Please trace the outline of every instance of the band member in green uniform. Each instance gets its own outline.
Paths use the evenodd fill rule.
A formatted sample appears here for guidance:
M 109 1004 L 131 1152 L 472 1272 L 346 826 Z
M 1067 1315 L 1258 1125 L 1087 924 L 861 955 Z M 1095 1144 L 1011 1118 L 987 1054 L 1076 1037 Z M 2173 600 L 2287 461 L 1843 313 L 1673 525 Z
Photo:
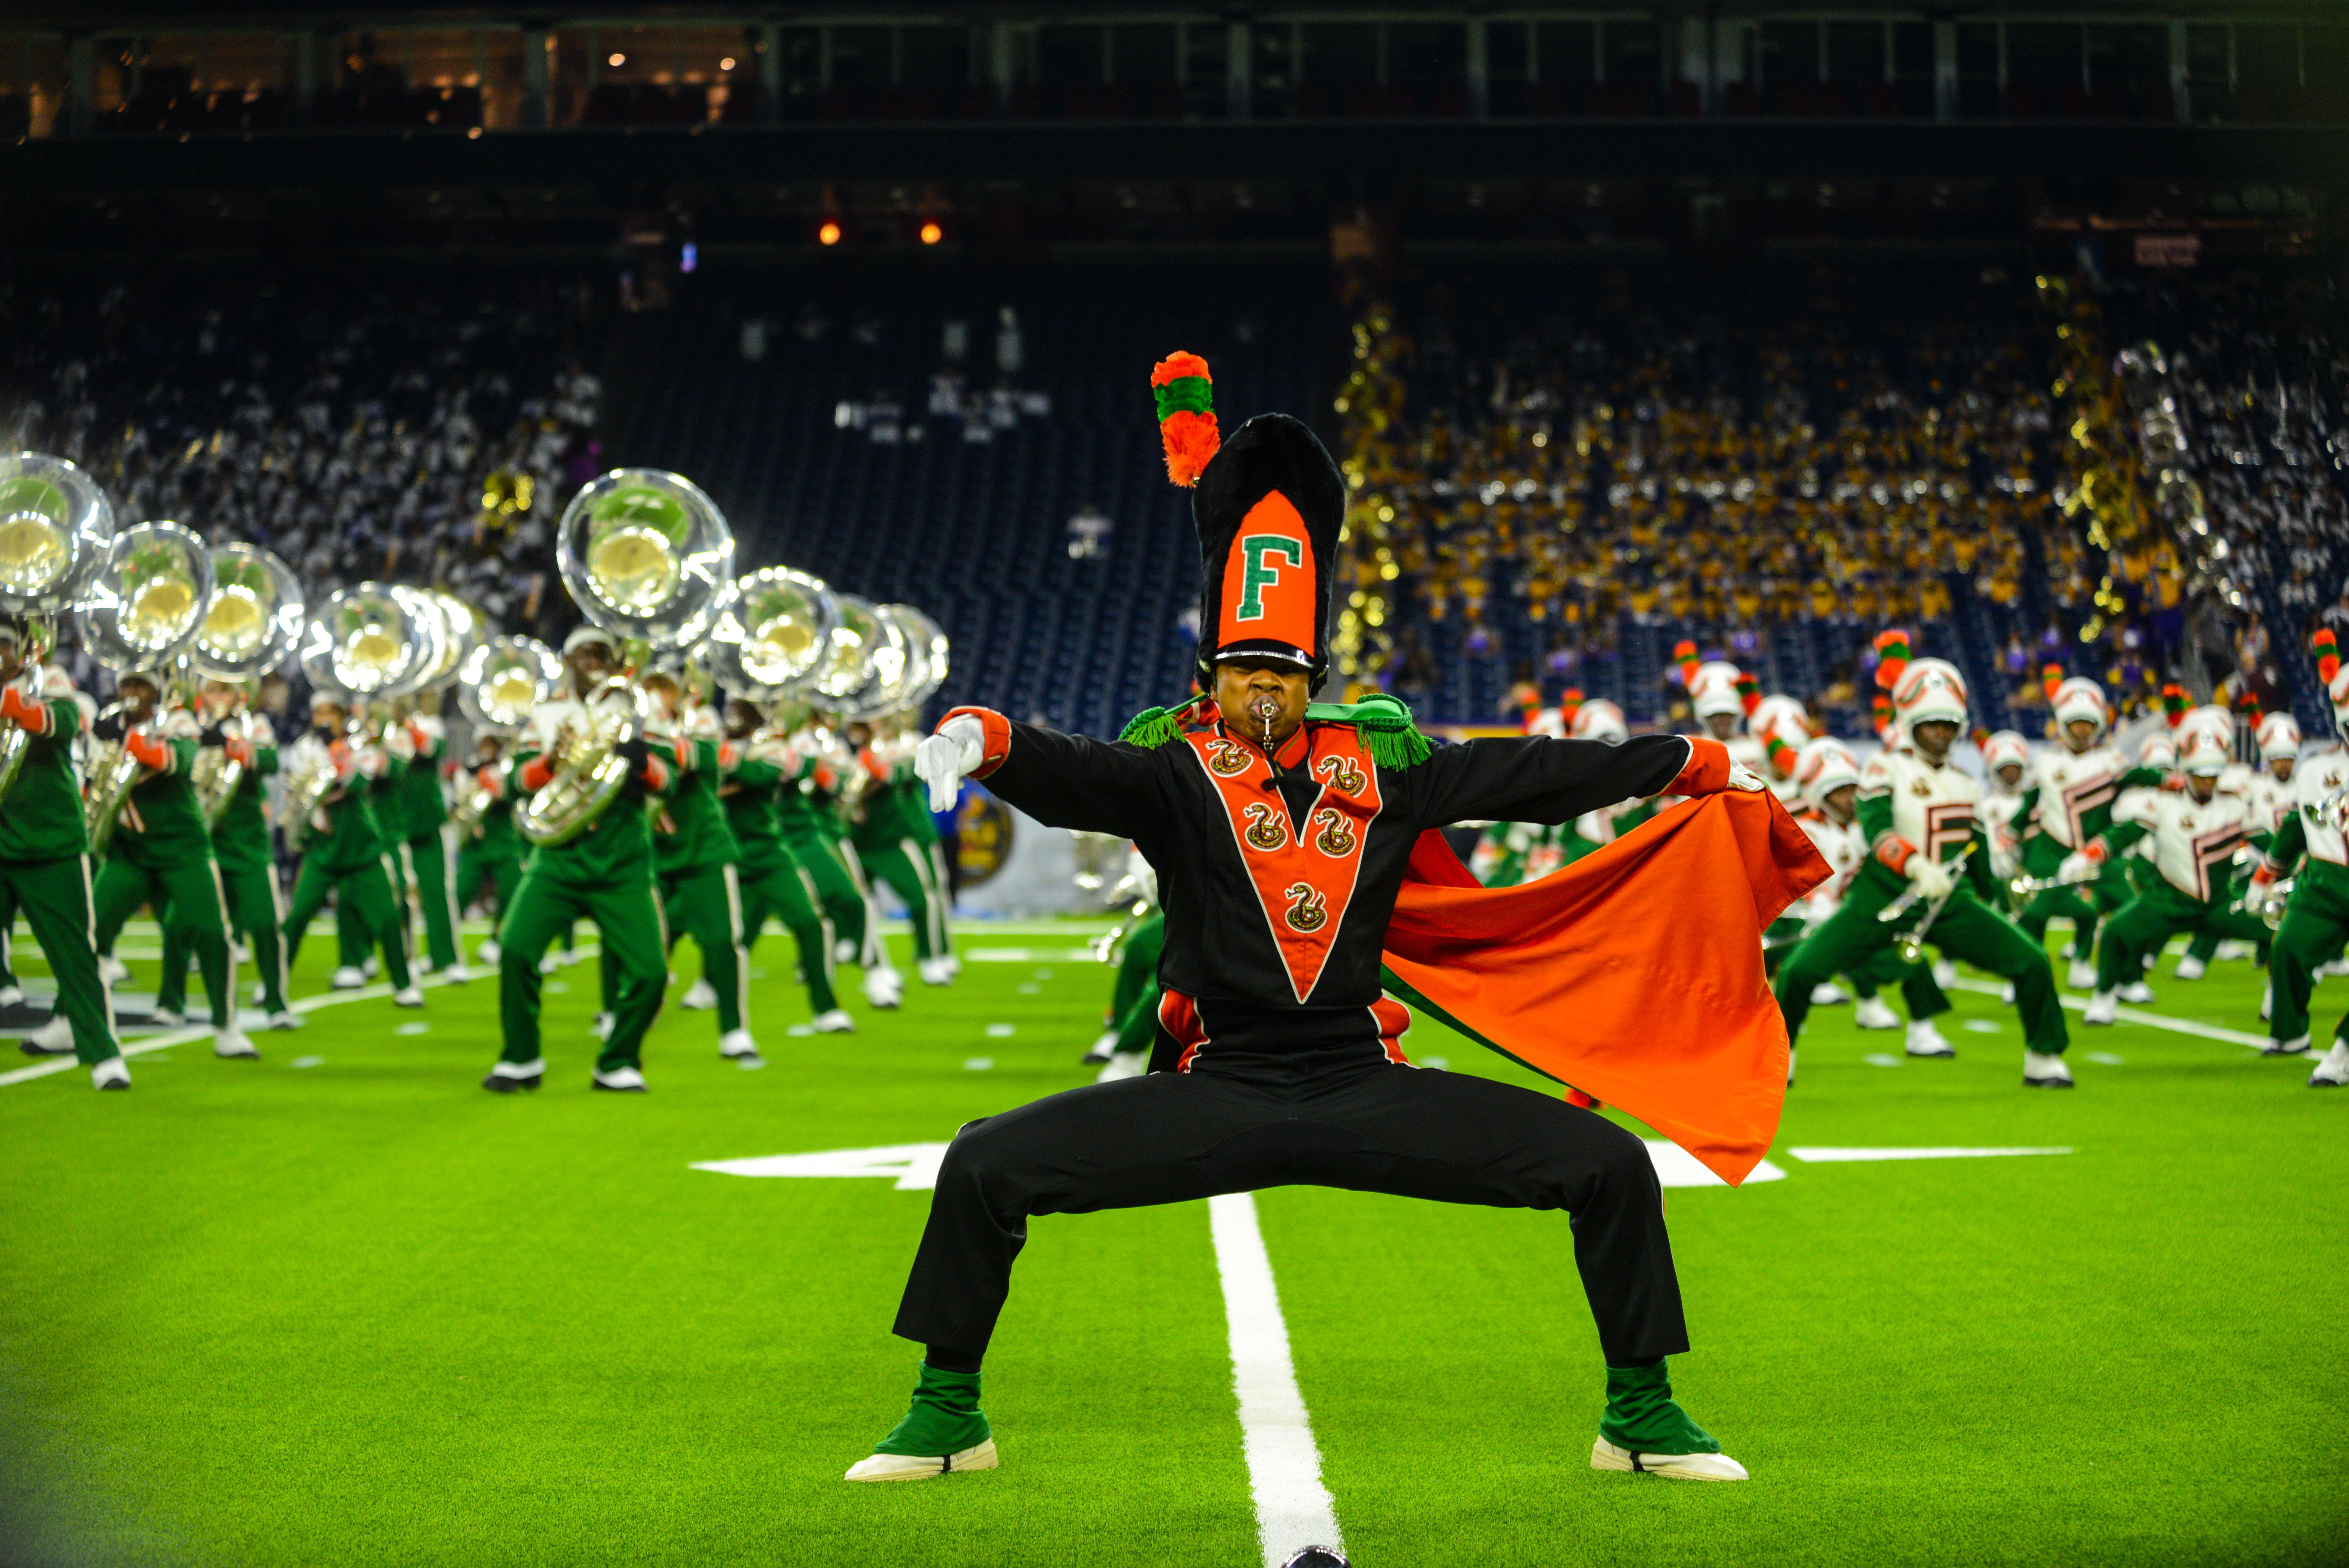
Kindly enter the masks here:
M 903 983 L 889 960 L 860 877 L 850 864 L 854 851 L 845 843 L 833 798 L 850 759 L 828 758 L 814 728 L 802 728 L 793 737 L 792 750 L 800 761 L 796 776 L 787 775 L 780 785 L 776 806 L 777 823 L 784 846 L 815 888 L 819 904 L 834 929 L 835 955 L 864 967 L 864 989 L 869 1005 L 885 1011 L 900 1006 Z
M 466 768 L 471 779 L 460 777 L 460 795 L 479 789 L 484 796 L 477 817 L 460 830 L 452 896 L 455 907 L 461 913 L 487 892 L 501 917 L 510 906 L 522 874 L 523 850 L 512 821 L 512 800 L 508 790 L 503 737 L 482 733 L 476 738 L 474 754 Z M 496 964 L 498 954 L 493 934 L 476 946 L 475 956 L 481 963 Z
M 469 979 L 456 944 L 456 906 L 452 899 L 444 828 L 449 815 L 440 771 L 447 751 L 445 727 L 438 716 L 422 712 L 408 717 L 403 725 L 408 758 L 391 769 L 404 840 L 398 851 L 409 882 L 414 887 L 424 926 L 428 974 L 440 973 L 458 984 Z
M 398 912 L 403 944 L 412 959 L 415 948 L 414 914 L 410 881 L 402 863 L 406 834 L 399 781 L 412 747 L 404 727 L 387 702 L 353 711 L 364 733 L 360 739 L 382 759 L 381 770 L 365 779 L 363 788 L 377 830 L 385 877 Z M 337 989 L 356 988 L 373 979 L 378 972 L 372 927 L 353 911 L 338 906 L 336 913 L 338 964 L 330 982 Z
M 937 834 L 910 771 L 910 748 L 900 736 L 853 724 L 848 734 L 871 780 L 863 794 L 851 841 L 867 878 L 889 885 L 907 909 L 918 973 L 926 984 L 941 986 L 951 982 L 959 966 L 951 953 L 945 879 L 934 849 Z
M 813 881 L 784 846 L 776 817 L 778 791 L 799 767 L 782 738 L 763 730 L 761 716 L 754 704 L 737 698 L 725 710 L 728 739 L 720 750 L 719 796 L 741 857 L 738 872 L 742 907 L 742 935 L 746 957 L 771 916 L 779 921 L 793 936 L 817 1033 L 853 1031 L 854 1020 L 839 1006 L 834 987 L 834 929 L 820 906 Z
M 297 1027 L 301 1019 L 287 1007 L 281 926 L 285 914 L 264 809 L 264 779 L 276 774 L 280 764 L 274 730 L 265 717 L 245 712 L 249 696 L 240 683 L 208 679 L 200 691 L 201 748 L 215 749 L 242 769 L 241 776 L 211 830 L 211 841 L 233 930 L 249 939 L 251 956 L 260 974 L 263 1004 L 274 1030 Z M 162 971 L 154 1016 L 159 1021 L 176 1022 L 184 1009 L 190 948 L 183 928 L 175 922 L 165 923 Z
M 84 727 L 81 710 L 69 695 L 51 695 L 43 688 L 38 661 L 47 648 L 46 626 L 27 617 L 0 615 L 0 728 L 26 734 L 26 752 L 0 805 L 0 895 L 12 917 L 21 912 L 47 961 L 57 987 L 53 1022 L 22 1044 L 27 1055 L 73 1054 L 90 1069 L 95 1088 L 129 1088 L 131 1080 L 116 1039 L 110 994 L 99 975 L 94 936 L 91 872 L 83 805 L 70 748 Z
M 613 1026 L 605 1037 L 591 1082 L 597 1089 L 642 1093 L 641 1051 L 643 1037 L 660 1010 L 666 981 L 665 939 L 653 877 L 653 855 L 646 798 L 668 793 L 673 770 L 639 738 L 622 744 L 630 769 L 616 799 L 565 842 L 536 846 L 499 932 L 502 1053 L 482 1087 L 500 1093 L 539 1088 L 545 1069 L 540 1041 L 541 961 L 554 939 L 580 917 L 595 921 L 602 936 L 602 963 L 616 971 Z M 561 771 L 595 707 L 626 700 L 603 687 L 622 671 L 616 638 L 594 625 L 582 625 L 566 639 L 563 653 L 571 673 L 571 689 L 534 708 L 511 773 L 518 797 L 543 789 Z
M 289 836 L 302 839 L 302 861 L 292 902 L 285 921 L 285 963 L 290 971 L 309 923 L 332 892 L 340 909 L 347 910 L 370 945 L 379 944 L 394 988 L 394 1002 L 401 1006 L 420 1007 L 424 1000 L 409 970 L 405 916 L 398 907 L 385 870 L 380 834 L 367 784 L 387 766 L 383 752 L 364 738 L 347 736 L 347 711 L 339 702 L 320 697 L 312 704 L 311 732 L 289 749 L 285 769 L 290 777 L 330 769 L 333 781 L 302 821 L 286 823 Z
M 210 1004 L 216 1057 L 254 1058 L 260 1054 L 237 1025 L 234 965 L 224 896 L 212 849 L 191 776 L 198 748 L 199 727 L 191 712 L 162 707 L 160 677 L 135 671 L 118 682 L 119 712 L 100 717 L 95 732 L 100 740 L 117 740 L 143 770 L 120 809 L 93 894 L 96 947 L 109 954 L 124 923 L 141 904 L 153 903 L 166 930 L 176 928 L 196 954 Z

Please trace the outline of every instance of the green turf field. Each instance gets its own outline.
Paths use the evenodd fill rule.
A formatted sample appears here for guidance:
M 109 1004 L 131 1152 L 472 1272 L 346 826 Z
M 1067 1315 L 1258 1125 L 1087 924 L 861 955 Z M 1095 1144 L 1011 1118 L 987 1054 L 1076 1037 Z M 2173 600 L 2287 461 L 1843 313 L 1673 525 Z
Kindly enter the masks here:
M 297 1035 L 259 1035 L 263 1062 L 219 1062 L 199 1043 L 134 1057 L 131 1094 L 95 1095 L 79 1069 L 0 1088 L 0 1142 L 12 1155 L 0 1346 L 0 1561 L 108 1563 L 1245 1564 L 1260 1560 L 1206 1205 L 1038 1221 L 987 1374 L 1003 1469 L 913 1485 L 852 1488 L 838 1478 L 900 1414 L 918 1352 L 886 1333 L 927 1200 L 885 1178 L 744 1179 L 694 1163 L 941 1140 L 961 1121 L 1075 1084 L 1112 978 L 1066 935 L 964 928 L 961 981 L 876 1016 L 845 989 L 860 1034 L 789 1037 L 806 1010 L 780 935 L 761 948 L 754 1021 L 771 1065 L 754 1073 L 719 1061 L 711 1016 L 669 1008 L 647 1047 L 649 1097 L 589 1093 L 594 963 L 565 971 L 549 1001 L 548 1088 L 500 1098 L 474 1087 L 496 1051 L 493 982 L 433 990 L 420 1016 L 375 999 L 319 1010 Z M 2349 1098 L 2304 1089 L 2308 1063 L 2137 1025 L 2075 1033 L 2075 1092 L 2024 1092 L 2019 1032 L 1993 997 L 1964 993 L 1945 1026 L 1957 1061 L 1899 1063 L 1899 1036 L 1859 1034 L 1844 1007 L 1816 1012 L 1768 1182 L 1667 1193 L 1696 1352 L 1673 1363 L 1683 1402 L 1754 1475 L 1745 1486 L 1698 1486 L 1588 1470 L 1602 1378 L 1563 1219 L 1297 1188 L 1257 1199 L 1306 1401 L 1349 1555 L 1365 1568 L 1583 1563 L 2313 1563 L 2349 1555 L 2348 1374 L 2336 1349 Z M 2255 1032 L 2259 976 L 2244 963 L 2180 985 L 2163 962 L 2158 1012 Z M 2069 1146 L 2046 1157 L 1809 1164 L 1788 1150 L 1815 1146 Z M 1423 1026 L 1405 1046 L 1457 1071 L 1520 1076 L 1476 1047 Z M 333 944 L 313 941 L 295 993 L 322 991 Z M 2320 1037 L 2349 1000 L 2337 979 L 2317 993 Z

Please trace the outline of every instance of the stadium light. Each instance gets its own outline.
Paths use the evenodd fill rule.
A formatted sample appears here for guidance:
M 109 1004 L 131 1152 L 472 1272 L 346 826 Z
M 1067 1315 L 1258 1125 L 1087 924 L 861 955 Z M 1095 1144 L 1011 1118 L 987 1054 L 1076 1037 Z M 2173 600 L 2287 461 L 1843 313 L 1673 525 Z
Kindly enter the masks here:
M 607 57 L 607 65 L 613 67 L 618 67 L 624 66 L 626 62 L 626 57 L 624 53 L 615 52 Z
M 735 68 L 737 62 L 733 57 L 722 57 L 719 63 L 719 69 L 729 71 Z
M 828 247 L 837 244 L 843 237 L 843 227 L 836 219 L 825 218 L 815 233 L 820 243 Z
M 921 242 L 926 245 L 936 245 L 943 239 L 943 228 L 936 220 L 926 220 L 921 224 L 918 233 Z

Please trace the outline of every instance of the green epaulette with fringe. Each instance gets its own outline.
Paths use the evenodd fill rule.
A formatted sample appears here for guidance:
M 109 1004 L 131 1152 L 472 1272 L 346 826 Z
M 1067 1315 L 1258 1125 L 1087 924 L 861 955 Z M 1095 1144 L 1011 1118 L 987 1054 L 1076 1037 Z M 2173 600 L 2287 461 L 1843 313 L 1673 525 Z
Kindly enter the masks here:
M 1400 699 L 1383 693 L 1371 693 L 1353 705 L 1309 704 L 1306 713 L 1307 722 L 1347 725 L 1355 728 L 1366 751 L 1381 769 L 1404 770 L 1426 760 L 1433 751 L 1430 741 L 1416 728 L 1410 709 Z M 1173 708 L 1151 707 L 1138 714 L 1122 729 L 1119 741 L 1154 749 L 1182 738 L 1184 719 L 1206 702 L 1201 696 Z

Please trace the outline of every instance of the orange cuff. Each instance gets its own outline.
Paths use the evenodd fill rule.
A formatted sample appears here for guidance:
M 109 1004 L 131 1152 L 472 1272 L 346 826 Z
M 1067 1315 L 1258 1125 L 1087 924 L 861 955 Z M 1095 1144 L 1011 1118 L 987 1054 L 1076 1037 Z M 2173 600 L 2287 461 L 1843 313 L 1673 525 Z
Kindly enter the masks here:
M 999 712 L 982 707 L 966 707 L 953 709 L 940 720 L 940 729 L 949 719 L 967 715 L 980 719 L 984 733 L 982 759 L 968 776 L 982 779 L 992 774 L 1008 758 L 1011 738 L 1008 719 Z
M 52 715 L 47 704 L 36 698 L 28 700 L 12 685 L 0 691 L 0 717 L 13 722 L 19 727 L 36 735 L 48 733 L 52 727 Z
M 168 746 L 134 730 L 125 739 L 125 750 L 143 766 L 160 771 L 167 770 L 171 761 L 171 754 Z
M 1698 797 L 1717 793 L 1726 789 L 1732 759 L 1725 745 L 1710 738 L 1690 737 L 1691 757 L 1682 771 L 1661 793 L 1685 797 Z
M 647 789 L 656 791 L 663 790 L 668 786 L 671 771 L 657 754 L 648 754 L 641 777 Z
M 495 797 L 502 798 L 505 793 L 505 781 L 500 769 L 493 766 L 486 766 L 478 770 L 475 776 L 479 783 Z
M 1874 853 L 1878 861 L 1893 872 L 1905 874 L 1905 865 L 1918 851 L 1917 847 L 1895 835 L 1889 835 L 1877 845 Z
M 553 776 L 553 769 L 543 759 L 534 758 L 524 764 L 520 774 L 521 782 L 524 790 L 533 792 L 544 787 Z

